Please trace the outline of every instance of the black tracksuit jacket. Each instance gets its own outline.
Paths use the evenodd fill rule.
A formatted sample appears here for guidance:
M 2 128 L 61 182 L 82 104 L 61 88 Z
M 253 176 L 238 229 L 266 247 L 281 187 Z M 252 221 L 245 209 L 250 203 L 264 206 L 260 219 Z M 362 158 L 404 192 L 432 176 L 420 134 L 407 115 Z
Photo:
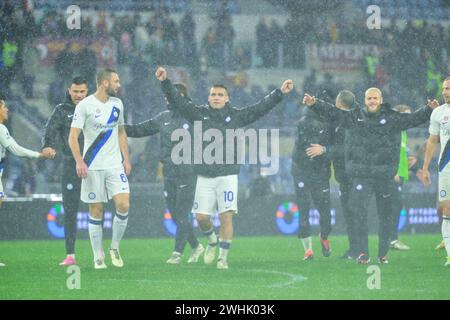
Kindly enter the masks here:
M 307 110 L 306 114 L 298 121 L 297 128 L 297 134 L 292 155 L 292 173 L 294 176 L 301 177 L 306 180 L 311 181 L 323 180 L 328 181 L 331 175 L 329 152 L 329 149 L 323 154 L 314 158 L 310 158 L 306 153 L 306 149 L 310 147 L 313 144 L 319 144 L 328 148 L 330 144 L 330 132 L 331 126 L 326 122 L 322 122 L 318 116 L 311 110 Z
M 388 104 L 383 104 L 378 113 L 370 113 L 365 109 L 353 109 L 349 111 L 340 110 L 329 104 L 322 101 L 317 101 L 315 105 L 311 106 L 311 109 L 322 117 L 336 123 L 342 123 L 343 128 L 345 128 L 345 170 L 346 174 L 353 178 L 385 179 L 389 180 L 393 179 L 397 172 L 399 159 L 400 137 L 400 132 L 409 128 L 415 127 L 428 121 L 432 112 L 431 108 L 426 106 L 411 114 L 401 113 L 392 110 Z
M 181 115 L 192 123 L 199 121 L 201 124 L 203 133 L 209 129 L 217 129 L 222 133 L 223 139 L 223 160 L 222 164 L 204 164 L 206 163 L 194 165 L 195 174 L 208 177 L 215 177 L 239 174 L 240 168 L 240 164 L 237 163 L 237 155 L 236 140 L 235 143 L 234 154 L 235 158 L 233 164 L 226 164 L 226 129 L 239 129 L 257 120 L 270 112 L 283 98 L 282 90 L 276 89 L 256 104 L 241 108 L 232 107 L 228 102 L 222 109 L 214 109 L 208 105 L 196 106 L 193 102 L 179 94 L 168 79 L 161 82 L 163 91 L 170 104 L 174 109 L 179 111 Z M 202 142 L 202 152 L 208 144 L 207 142 Z
M 73 156 L 68 143 L 68 138 L 74 113 L 75 107 L 68 93 L 66 93 L 66 97 L 63 103 L 57 105 L 54 110 L 51 116 L 48 120 L 45 126 L 45 133 L 42 142 L 42 148 L 49 147 L 62 152 L 62 155 L 65 161 L 74 161 Z M 79 139 L 80 148 L 82 149 L 83 145 L 83 135 L 81 132 Z

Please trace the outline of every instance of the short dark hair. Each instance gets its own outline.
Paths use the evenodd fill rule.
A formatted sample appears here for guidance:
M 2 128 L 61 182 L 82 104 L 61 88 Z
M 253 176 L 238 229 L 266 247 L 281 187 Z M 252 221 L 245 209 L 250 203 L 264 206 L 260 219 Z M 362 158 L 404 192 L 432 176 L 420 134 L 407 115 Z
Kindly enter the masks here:
M 85 78 L 81 76 L 75 76 L 72 80 L 71 84 L 80 85 L 84 84 L 88 85 L 88 83 L 86 79 L 87 78 Z
M 343 90 L 339 92 L 337 96 L 337 101 L 338 101 L 346 107 L 350 109 L 354 106 L 355 102 L 355 96 L 351 91 L 347 90 Z
M 97 86 L 99 86 L 103 80 L 107 79 L 108 81 L 111 77 L 111 74 L 116 73 L 118 72 L 113 69 L 107 68 L 102 70 L 97 73 L 96 82 L 97 82 Z
M 228 90 L 226 86 L 222 84 L 215 84 L 210 88 L 223 88 L 226 92 L 228 96 L 229 94 Z
M 181 83 L 176 83 L 173 85 L 183 96 L 187 97 L 188 96 L 187 91 L 187 89 L 185 85 Z

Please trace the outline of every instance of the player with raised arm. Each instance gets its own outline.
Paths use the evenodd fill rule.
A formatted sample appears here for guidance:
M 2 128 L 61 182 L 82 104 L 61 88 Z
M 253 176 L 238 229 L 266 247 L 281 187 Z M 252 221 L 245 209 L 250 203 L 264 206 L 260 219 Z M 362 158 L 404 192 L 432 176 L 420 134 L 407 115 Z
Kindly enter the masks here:
M 211 264 L 215 259 L 215 251 L 219 245 L 219 256 L 217 262 L 217 269 L 228 269 L 228 263 L 227 259 L 233 236 L 233 215 L 237 213 L 238 176 L 240 165 L 235 158 L 232 164 L 222 159 L 221 163 L 202 164 L 195 167 L 197 179 L 193 212 L 195 213 L 201 229 L 207 238 L 209 243 L 204 253 L 204 263 Z M 155 73 L 156 78 L 161 82 L 163 91 L 170 104 L 185 118 L 191 122 L 201 121 L 203 130 L 212 129 L 218 131 L 224 136 L 227 129 L 234 129 L 241 128 L 257 120 L 268 113 L 283 99 L 284 95 L 292 91 L 293 85 L 291 80 L 284 81 L 280 88 L 273 91 L 258 103 L 244 108 L 235 108 L 231 106 L 227 88 L 223 85 L 213 85 L 210 89 L 207 106 L 195 106 L 193 102 L 179 94 L 167 78 L 167 71 L 160 66 Z M 219 239 L 217 236 L 212 225 L 211 218 L 216 211 L 219 213 L 220 222 Z M 225 139 L 222 143 L 222 150 L 226 150 Z M 222 157 L 226 157 L 225 151 Z
M 351 176 L 352 184 L 350 191 L 350 201 L 353 211 L 355 234 L 355 247 L 359 255 L 356 262 L 367 265 L 370 261 L 368 239 L 367 208 L 372 195 L 375 194 L 379 219 L 378 234 L 379 238 L 378 263 L 383 264 L 388 263 L 389 241 L 392 217 L 392 194 L 395 187 L 394 180 L 398 167 L 400 151 L 400 132 L 426 122 L 430 117 L 432 110 L 437 107 L 437 101 L 428 101 L 428 105 L 411 114 L 401 113 L 392 110 L 389 104 L 383 103 L 382 91 L 377 88 L 368 88 L 365 93 L 365 108 L 359 108 L 347 111 L 336 108 L 306 93 L 302 102 L 328 121 L 339 121 L 347 131 L 345 138 L 345 160 L 346 172 Z
M 106 268 L 105 260 L 102 243 L 102 233 L 103 203 L 107 203 L 109 199 L 114 199 L 116 214 L 113 220 L 111 244 L 109 250 L 113 265 L 122 268 L 124 264 L 119 252 L 119 243 L 122 238 L 127 226 L 129 205 L 129 186 L 127 177 L 131 170 L 128 147 L 128 141 L 124 126 L 124 108 L 121 100 L 116 97 L 120 86 L 119 76 L 115 70 L 109 69 L 104 69 L 97 74 L 97 91 L 80 102 L 76 107 L 69 135 L 69 145 L 76 163 L 77 175 L 82 178 L 81 193 L 81 200 L 89 205 L 89 232 L 94 258 L 94 266 L 97 270 Z M 82 130 L 84 138 L 83 156 L 81 155 L 78 139 Z
M 196 179 L 192 164 L 175 164 L 172 160 L 171 156 L 172 150 L 177 143 L 171 139 L 173 133 L 177 130 L 187 130 L 192 131 L 192 126 L 189 125 L 188 121 L 181 116 L 179 111 L 174 110 L 170 104 L 167 104 L 167 110 L 160 113 L 153 118 L 134 125 L 125 125 L 125 127 L 128 137 L 141 137 L 150 136 L 154 134 L 160 133 L 160 160 L 163 166 L 164 186 L 164 194 L 167 206 L 177 226 L 174 249 L 171 256 L 166 262 L 169 264 L 179 264 L 185 247 L 188 241 L 193 251 L 188 259 L 188 263 L 196 263 L 201 255 L 205 251 L 203 245 L 199 243 L 195 235 L 189 216 L 191 212 L 194 198 Z M 187 97 L 187 88 L 182 84 L 173 84 L 179 92 Z

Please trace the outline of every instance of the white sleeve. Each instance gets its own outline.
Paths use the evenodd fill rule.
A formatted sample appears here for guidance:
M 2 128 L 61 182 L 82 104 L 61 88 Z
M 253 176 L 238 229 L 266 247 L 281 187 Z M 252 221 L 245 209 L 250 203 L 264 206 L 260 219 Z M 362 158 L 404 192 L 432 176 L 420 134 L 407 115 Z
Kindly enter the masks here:
M 86 118 L 85 109 L 83 101 L 79 102 L 75 108 L 75 109 L 72 122 L 71 125 L 71 127 L 82 129 L 84 128 Z
M 119 125 L 124 125 L 124 107 L 122 101 L 121 102 L 121 110 L 119 115 L 118 124 Z
M 441 108 L 436 108 L 432 113 L 430 119 L 429 133 L 432 135 L 439 135 L 440 133 L 440 123 L 437 115 L 437 111 Z
M 11 137 L 11 143 L 7 148 L 8 151 L 15 155 L 19 157 L 38 158 L 39 158 L 40 154 L 39 152 L 33 151 L 29 149 L 23 147 L 17 144 L 15 140 Z
M 7 127 L 2 124 L 0 124 L 0 146 L 1 144 L 4 148 L 8 148 L 14 140 L 10 135 L 8 130 Z

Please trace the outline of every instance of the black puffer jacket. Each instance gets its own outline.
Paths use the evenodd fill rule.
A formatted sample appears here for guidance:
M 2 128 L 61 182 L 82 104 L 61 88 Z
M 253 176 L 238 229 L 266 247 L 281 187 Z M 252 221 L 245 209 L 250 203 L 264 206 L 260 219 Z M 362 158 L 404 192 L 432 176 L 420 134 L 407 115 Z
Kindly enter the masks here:
M 51 116 L 46 123 L 44 136 L 42 140 L 42 148 L 50 147 L 62 153 L 65 160 L 74 160 L 68 143 L 68 138 L 75 109 L 75 105 L 72 101 L 67 91 L 64 102 L 56 106 Z M 79 137 L 79 143 L 82 153 L 82 149 L 84 144 L 83 134 L 81 133 Z
M 192 175 L 194 175 L 192 164 L 174 164 L 171 157 L 172 149 L 179 141 L 171 141 L 172 133 L 177 129 L 185 129 L 189 131 L 192 137 L 191 124 L 176 111 L 172 111 L 170 106 L 169 110 L 161 112 L 153 118 L 135 125 L 125 125 L 125 129 L 128 136 L 133 138 L 149 136 L 160 133 L 160 161 L 163 163 L 164 177 L 182 177 Z
M 294 176 L 301 177 L 306 180 L 329 180 L 331 175 L 330 162 L 329 154 L 328 154 L 330 142 L 330 124 L 326 122 L 320 121 L 320 119 L 315 113 L 308 109 L 306 113 L 298 122 L 297 129 L 297 134 L 292 155 L 292 173 Z M 318 144 L 327 147 L 327 152 L 318 157 L 310 158 L 306 153 L 306 149 L 310 147 L 313 144 Z
M 196 174 L 209 177 L 215 177 L 238 174 L 240 170 L 240 165 L 237 161 L 237 154 L 236 139 L 234 139 L 234 155 L 233 164 L 226 164 L 227 157 L 226 138 L 226 129 L 239 129 L 257 120 L 268 113 L 272 109 L 282 100 L 283 96 L 281 90 L 277 89 L 273 91 L 259 102 L 253 105 L 239 109 L 231 106 L 228 102 L 222 109 L 213 109 L 209 105 L 197 106 L 193 104 L 193 102 L 179 94 L 168 79 L 161 83 L 163 91 L 170 104 L 183 115 L 182 116 L 194 124 L 194 132 L 196 124 L 198 129 L 201 127 L 203 134 L 210 129 L 216 129 L 221 132 L 223 139 L 221 145 L 223 152 L 222 159 L 222 163 L 218 163 L 206 164 L 202 156 L 202 164 L 198 164 L 194 166 Z M 202 142 L 202 150 L 198 152 L 203 152 L 212 142 Z M 194 145 L 194 153 L 196 149 Z M 195 144 L 194 138 L 192 141 Z
M 393 179 L 396 174 L 399 160 L 400 136 L 400 132 L 409 128 L 415 127 L 428 121 L 432 112 L 432 108 L 425 106 L 412 114 L 400 113 L 395 111 L 390 108 L 389 104 L 383 104 L 378 113 L 370 113 L 365 109 L 355 109 L 348 111 L 340 110 L 329 104 L 322 101 L 318 101 L 315 105 L 311 106 L 311 110 L 328 120 L 333 122 L 342 123 L 342 126 L 347 129 L 345 133 L 345 160 L 346 174 L 352 177 L 382 179 Z

